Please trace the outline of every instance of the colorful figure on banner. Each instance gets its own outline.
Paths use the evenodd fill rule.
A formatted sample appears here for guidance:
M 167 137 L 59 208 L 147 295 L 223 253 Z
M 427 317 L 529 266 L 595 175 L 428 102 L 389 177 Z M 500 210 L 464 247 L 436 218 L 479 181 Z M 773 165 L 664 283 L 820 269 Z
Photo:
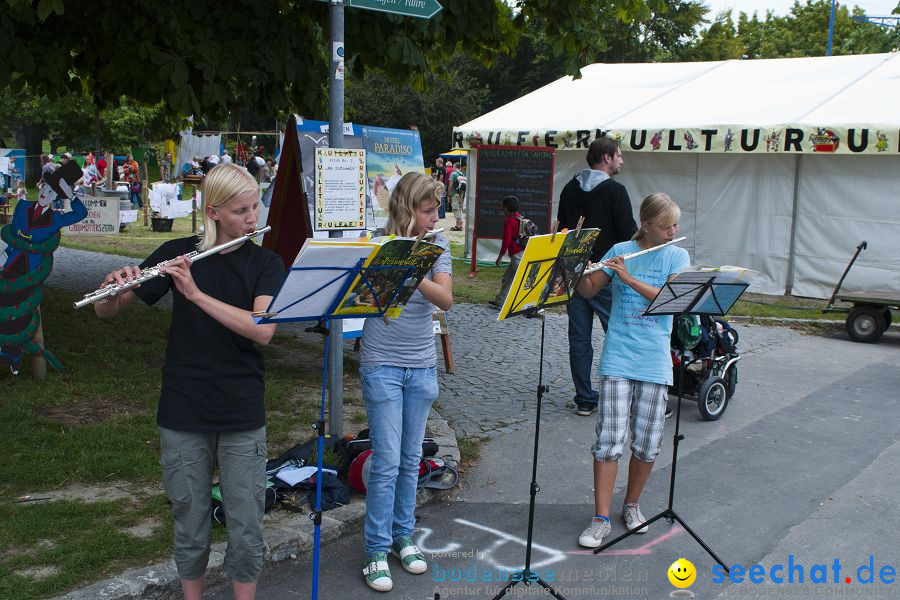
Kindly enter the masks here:
M 766 151 L 768 152 L 772 151 L 777 152 L 779 149 L 780 143 L 780 139 L 781 131 L 777 130 L 772 130 L 769 134 L 765 139 L 766 143 Z
M 684 140 L 687 145 L 687 150 L 692 150 L 698 147 L 690 131 L 686 131 L 683 135 Z
M 575 142 L 575 135 L 570 131 L 568 131 L 563 134 L 563 142 L 565 148 L 574 148 Z
M 662 137 L 662 131 L 657 131 L 651 139 L 651 145 L 654 151 L 660 150 L 661 146 Z
M 43 297 L 42 284 L 50 274 L 53 262 L 53 253 L 60 243 L 60 230 L 87 217 L 87 209 L 73 192 L 73 187 L 83 174 L 76 161 L 70 161 L 42 179 L 37 202 L 21 201 L 17 203 L 11 223 L 0 228 L 0 236 L 8 245 L 6 249 L 7 257 L 0 275 L 0 364 L 7 366 L 17 375 L 23 354 L 42 356 L 58 371 L 65 371 L 55 357 L 35 339 L 41 320 L 39 308 Z M 71 212 L 52 210 L 51 203 L 65 198 L 71 198 Z
M 880 130 L 876 132 L 876 137 L 878 141 L 876 143 L 876 148 L 878 152 L 883 152 L 887 150 L 888 146 L 888 140 L 887 135 Z
M 811 148 L 814 152 L 834 152 L 838 149 L 840 142 L 840 138 L 832 130 L 824 128 L 817 128 L 817 132 L 814 134 L 811 133 L 809 137 Z
M 734 138 L 734 134 L 731 128 L 729 128 L 724 138 L 724 151 L 727 152 L 732 151 L 732 146 Z

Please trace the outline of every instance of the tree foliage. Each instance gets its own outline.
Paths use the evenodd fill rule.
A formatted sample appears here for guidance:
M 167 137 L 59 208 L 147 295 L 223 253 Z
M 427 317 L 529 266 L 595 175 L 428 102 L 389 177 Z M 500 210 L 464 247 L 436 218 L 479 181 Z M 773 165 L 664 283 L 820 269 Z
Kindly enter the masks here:
M 10 84 L 15 92 L 27 85 L 39 96 L 55 97 L 81 93 L 101 108 L 113 107 L 123 95 L 140 104 L 153 105 L 163 100 L 169 113 L 220 118 L 242 107 L 252 107 L 264 115 L 289 110 L 311 115 L 323 110 L 330 65 L 328 26 L 330 3 L 311 0 L 252 0 L 130 3 L 127 8 L 107 0 L 88 2 L 70 0 L 5 0 L 6 10 L 0 12 L 0 32 L 11 50 L 0 54 L 0 89 Z M 456 52 L 490 64 L 498 54 L 514 49 L 529 19 L 544 19 L 548 44 L 567 72 L 574 73 L 607 45 L 601 32 L 611 30 L 610 24 L 649 20 L 655 12 L 665 11 L 665 0 L 516 0 L 512 9 L 502 0 L 452 0 L 432 19 L 419 19 L 351 8 L 344 11 L 347 64 L 359 78 L 371 68 L 422 90 L 430 72 L 439 72 Z
M 826 55 L 831 6 L 830 0 L 807 0 L 805 5 L 795 2 L 789 14 L 785 16 L 775 16 L 770 10 L 761 19 L 756 12 L 751 15 L 741 12 L 736 26 L 728 13 L 721 13 L 711 26 L 703 31 L 696 45 L 683 54 L 686 60 L 720 60 L 738 58 L 770 58 L 820 56 Z M 851 14 L 845 5 L 840 5 L 836 8 L 831 55 L 840 55 L 889 52 L 900 44 L 900 34 L 897 29 L 887 30 L 876 25 L 853 20 L 852 16 L 863 16 L 864 12 L 856 6 Z

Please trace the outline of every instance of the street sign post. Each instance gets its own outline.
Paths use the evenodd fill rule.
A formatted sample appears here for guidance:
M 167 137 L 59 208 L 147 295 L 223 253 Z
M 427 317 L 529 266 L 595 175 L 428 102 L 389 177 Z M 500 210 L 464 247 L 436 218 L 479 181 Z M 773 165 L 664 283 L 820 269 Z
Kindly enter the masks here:
M 439 12 L 443 8 L 438 0 L 344 0 L 344 7 L 360 8 L 399 15 L 428 19 L 432 17 Z M 327 2 L 330 0 L 320 0 Z

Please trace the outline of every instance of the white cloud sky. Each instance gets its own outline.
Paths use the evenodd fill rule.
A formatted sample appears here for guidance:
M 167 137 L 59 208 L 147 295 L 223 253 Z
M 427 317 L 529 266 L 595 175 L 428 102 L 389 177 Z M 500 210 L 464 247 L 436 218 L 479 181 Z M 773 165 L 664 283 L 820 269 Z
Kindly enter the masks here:
M 734 9 L 734 18 L 738 17 L 737 13 L 741 11 L 751 14 L 756 10 L 762 18 L 767 9 L 771 9 L 776 15 L 787 15 L 795 0 L 702 0 L 711 9 L 710 17 L 724 10 Z M 850 2 L 838 2 L 839 5 L 845 5 L 851 8 L 855 5 L 861 7 L 868 15 L 877 16 L 890 15 L 891 11 L 897 6 L 897 0 L 855 0 Z M 805 6 L 806 0 L 800 0 L 801 4 Z

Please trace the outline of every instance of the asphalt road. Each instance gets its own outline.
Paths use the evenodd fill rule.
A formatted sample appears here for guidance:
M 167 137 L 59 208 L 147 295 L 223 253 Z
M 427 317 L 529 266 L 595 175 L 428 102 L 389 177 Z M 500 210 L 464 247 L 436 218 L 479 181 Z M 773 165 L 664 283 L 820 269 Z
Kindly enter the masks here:
M 561 377 L 543 399 L 531 567 L 564 597 L 667 598 L 675 589 L 666 574 L 674 561 L 684 557 L 696 567 L 696 581 L 688 588 L 698 598 L 766 597 L 819 598 L 900 598 L 899 516 L 895 508 L 900 486 L 900 421 L 897 414 L 900 383 L 900 334 L 890 331 L 875 345 L 848 342 L 845 335 L 811 336 L 784 328 L 740 325 L 742 362 L 736 394 L 721 421 L 702 422 L 692 401 L 684 402 L 673 508 L 730 568 L 734 582 L 681 526 L 658 520 L 647 534 L 631 536 L 598 556 L 578 546 L 576 539 L 593 514 L 590 448 L 595 418 L 578 417 L 568 406 L 572 392 Z M 478 426 L 489 438 L 479 462 L 465 474 L 463 486 L 446 502 L 420 508 L 417 541 L 430 560 L 427 574 L 408 575 L 391 559 L 395 590 L 386 598 L 411 599 L 463 597 L 490 598 L 506 584 L 505 578 L 525 565 L 535 401 L 524 398 L 500 397 L 455 405 L 441 397 L 446 418 Z M 363 543 L 359 532 L 330 543 L 322 550 L 318 598 L 377 597 L 362 581 Z M 312 575 L 309 556 L 265 568 L 259 583 L 259 598 L 310 598 Z M 647 518 L 667 507 L 675 419 L 667 423 L 666 442 L 640 503 Z M 513 376 L 536 386 L 536 359 L 526 357 Z M 542 586 L 518 584 L 511 589 L 513 597 L 551 596 Z M 496 324 L 481 330 L 475 343 L 497 348 Z M 626 472 L 624 460 L 614 497 L 614 507 L 620 506 Z M 489 422 L 489 414 L 504 412 L 510 414 L 500 427 Z M 217 587 L 208 597 L 229 598 L 231 592 Z M 613 518 L 613 534 L 625 531 L 620 518 Z M 497 383 L 490 373 L 480 387 Z M 455 346 L 458 365 L 466 352 Z M 548 335 L 560 336 L 559 322 Z M 477 380 L 475 365 L 466 372 Z M 566 362 L 557 355 L 546 361 Z

